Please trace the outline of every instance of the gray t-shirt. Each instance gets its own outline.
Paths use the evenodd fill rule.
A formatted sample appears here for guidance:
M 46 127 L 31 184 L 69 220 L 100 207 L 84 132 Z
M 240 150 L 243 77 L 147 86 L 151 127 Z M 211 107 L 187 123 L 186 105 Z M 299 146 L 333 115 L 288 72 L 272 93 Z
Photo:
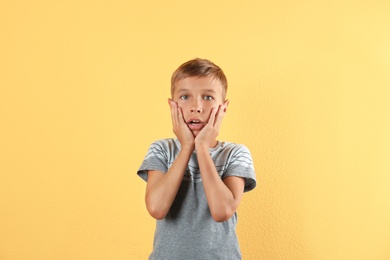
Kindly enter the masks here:
M 180 187 L 170 210 L 164 219 L 156 221 L 156 229 L 154 239 L 153 250 L 148 260 L 194 260 L 241 259 L 241 255 L 236 234 L 237 213 L 229 219 L 220 223 L 213 220 L 207 202 L 195 150 L 190 159 Z M 245 178 L 245 192 L 253 189 L 256 185 L 255 173 L 251 155 L 248 149 L 242 145 L 226 142 L 218 142 L 217 146 L 209 149 L 212 158 L 218 173 L 223 179 L 229 176 L 237 176 Z M 152 143 L 137 174 L 147 182 L 147 174 L 149 170 L 157 170 L 166 173 L 173 163 L 180 150 L 180 142 L 176 139 L 164 139 Z

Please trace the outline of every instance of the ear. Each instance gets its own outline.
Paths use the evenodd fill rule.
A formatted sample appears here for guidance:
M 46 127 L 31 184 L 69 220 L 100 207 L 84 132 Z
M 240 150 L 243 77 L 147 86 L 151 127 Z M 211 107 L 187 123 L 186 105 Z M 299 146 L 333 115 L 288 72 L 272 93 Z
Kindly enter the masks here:
M 224 112 L 226 112 L 228 106 L 230 101 L 229 100 L 225 100 L 224 103 Z

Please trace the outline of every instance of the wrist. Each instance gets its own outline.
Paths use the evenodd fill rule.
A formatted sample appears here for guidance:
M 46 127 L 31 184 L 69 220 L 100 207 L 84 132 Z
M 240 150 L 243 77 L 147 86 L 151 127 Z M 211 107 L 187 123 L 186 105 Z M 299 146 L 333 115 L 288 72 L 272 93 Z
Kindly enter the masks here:
M 208 152 L 208 151 L 210 147 L 210 145 L 206 143 L 195 143 L 195 149 L 198 153 L 204 151 Z
M 200 140 L 195 139 L 195 149 L 199 148 L 197 147 L 202 148 L 202 147 L 205 148 L 212 148 L 216 146 L 218 142 L 217 140 L 212 141 Z
M 195 149 L 195 145 L 193 144 L 181 144 L 181 151 L 186 152 L 192 153 L 194 150 Z

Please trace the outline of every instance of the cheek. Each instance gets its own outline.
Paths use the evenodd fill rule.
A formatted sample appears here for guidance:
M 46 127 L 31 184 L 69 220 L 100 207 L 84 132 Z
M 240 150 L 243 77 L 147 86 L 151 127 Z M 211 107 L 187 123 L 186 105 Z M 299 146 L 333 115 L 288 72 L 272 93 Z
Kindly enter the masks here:
M 181 109 L 184 119 L 187 120 L 188 118 L 188 107 L 184 104 L 182 104 L 178 103 L 178 107 Z
M 219 105 L 214 103 L 209 105 L 208 105 L 206 109 L 210 114 L 211 112 L 211 111 L 214 107 L 214 109 L 218 109 L 218 107 Z
M 178 107 L 182 109 L 182 110 L 184 114 L 187 109 L 187 105 L 186 107 L 185 103 L 178 102 Z

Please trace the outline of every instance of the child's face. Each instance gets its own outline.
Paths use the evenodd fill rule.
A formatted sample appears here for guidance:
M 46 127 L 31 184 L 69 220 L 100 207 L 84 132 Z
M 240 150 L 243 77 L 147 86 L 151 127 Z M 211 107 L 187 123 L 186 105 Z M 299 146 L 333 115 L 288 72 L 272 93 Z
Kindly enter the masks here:
M 178 103 L 178 106 L 182 108 L 184 120 L 195 137 L 207 123 L 211 113 L 211 109 L 214 107 L 218 109 L 218 106 L 223 104 L 223 98 L 222 85 L 220 81 L 209 77 L 189 77 L 178 81 L 175 85 L 175 89 L 173 95 L 173 100 Z

